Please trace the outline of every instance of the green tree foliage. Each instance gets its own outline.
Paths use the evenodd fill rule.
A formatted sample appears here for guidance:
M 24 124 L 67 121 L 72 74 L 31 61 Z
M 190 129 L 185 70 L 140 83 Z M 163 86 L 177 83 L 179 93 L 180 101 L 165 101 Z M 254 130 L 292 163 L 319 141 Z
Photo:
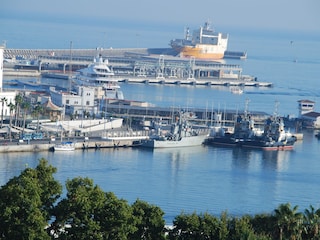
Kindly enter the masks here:
M 20 114 L 21 106 L 23 104 L 24 100 L 24 98 L 22 94 L 20 93 L 16 95 L 15 98 L 15 110 L 16 108 L 15 117 L 15 121 L 14 125 L 17 126 L 18 119 Z
M 39 118 L 42 113 L 43 113 L 44 109 L 42 105 L 41 104 L 37 104 L 33 109 L 33 113 L 36 118 L 37 118 L 37 130 L 35 131 L 39 132 Z
M 17 177 L 10 179 L 7 184 L 0 188 L 0 240 L 15 239 L 27 240 L 64 239 L 76 239 L 137 240 L 146 239 L 195 240 L 213 239 L 222 240 L 237 239 L 250 240 L 293 239 L 319 239 L 320 210 L 311 206 L 302 213 L 297 211 L 298 207 L 292 207 L 289 203 L 281 205 L 270 214 L 261 214 L 254 216 L 233 217 L 224 212 L 218 217 L 208 213 L 200 214 L 194 213 L 190 214 L 182 213 L 174 218 L 172 230 L 165 230 L 164 213 L 159 207 L 138 199 L 131 206 L 125 200 L 117 198 L 112 192 L 103 192 L 91 179 L 78 177 L 66 182 L 66 196 L 60 200 L 62 186 L 54 179 L 53 175 L 57 170 L 48 164 L 46 160 L 40 158 L 38 166 L 34 169 L 27 168 Z
M 252 239 L 252 240 L 256 239 L 256 237 L 253 229 L 250 223 L 250 217 L 248 216 L 244 216 L 240 218 L 237 217 L 233 218 L 230 222 L 230 227 L 229 225 L 230 231 L 230 235 L 228 239 L 233 240 L 243 239 L 244 240 L 248 240 Z
M 67 197 L 59 202 L 55 209 L 55 218 L 56 218 L 51 227 L 51 231 L 61 239 L 85 239 L 89 236 L 93 239 L 103 239 L 100 233 L 101 228 L 99 223 L 95 219 L 95 215 L 98 209 L 102 208 L 105 200 L 105 194 L 98 186 L 94 186 L 92 180 L 87 178 L 82 178 L 75 178 L 66 182 L 67 193 Z
M 154 205 L 151 205 L 144 201 L 138 199 L 134 202 L 132 206 L 134 222 L 135 227 L 137 228 L 135 232 L 129 235 L 129 239 L 143 239 L 148 240 L 159 239 L 164 239 L 164 235 L 163 230 L 164 230 L 165 222 L 163 218 L 164 212 L 158 207 Z
M 229 221 L 229 217 L 226 211 L 224 213 L 223 211 L 220 217 L 219 228 L 219 237 L 218 239 L 224 240 L 228 239 L 229 233 L 229 229 L 228 224 L 230 220 Z
M 0 128 L 2 128 L 3 124 L 4 110 L 5 103 L 7 103 L 7 98 L 6 97 L 2 97 L 0 100 L 2 106 L 1 111 L 1 123 Z
M 26 101 L 24 101 L 21 105 L 22 110 L 23 108 L 23 124 L 22 122 L 23 129 L 22 134 L 24 134 L 26 122 L 26 119 L 28 111 L 31 109 L 31 103 Z
M 0 221 L 1 225 L 0 230 L 0 239 L 50 239 L 50 238 L 45 229 L 48 224 L 50 213 L 49 213 L 55 201 L 61 192 L 62 186 L 54 180 L 52 174 L 56 172 L 55 168 L 48 166 L 45 160 L 41 159 L 37 168 L 36 169 L 26 168 L 19 176 L 12 179 L 4 186 L 0 190 Z
M 53 175 L 57 170 L 56 168 L 50 165 L 48 167 L 48 163 L 44 158 L 40 159 L 39 163 L 35 169 L 35 171 L 37 175 L 37 179 L 39 180 L 38 185 L 42 190 L 40 197 L 41 203 L 42 203 L 41 208 L 42 211 L 45 215 L 47 220 L 50 220 L 52 216 L 53 210 L 54 210 L 56 201 L 59 199 L 62 192 L 62 185 L 57 181 L 55 179 Z
M 320 224 L 320 209 L 316 210 L 313 206 L 310 206 L 309 209 L 305 209 L 304 214 L 304 220 L 303 222 L 304 230 L 302 234 L 302 238 L 305 239 L 320 239 L 320 234 L 319 230 Z
M 250 222 L 253 227 L 253 228 L 257 234 L 270 236 L 274 236 L 275 238 L 279 235 L 278 234 L 277 228 L 274 227 L 277 225 L 277 221 L 276 217 L 271 214 L 258 214 L 251 218 Z
M 246 240 L 268 240 L 273 239 L 267 235 L 261 234 L 256 234 L 254 229 L 250 223 L 251 217 L 249 216 L 244 216 L 240 218 L 234 217 L 230 217 L 227 212 L 223 212 L 219 218 L 214 216 L 207 213 L 198 215 L 196 213 L 188 214 L 183 213 L 179 215 L 175 218 L 174 223 L 173 229 L 169 233 L 169 240 L 202 240 L 211 239 L 220 240 L 224 239 L 233 240 L 237 240 L 241 239 Z
M 207 213 L 198 215 L 196 213 L 188 214 L 182 213 L 176 217 L 174 221 L 174 226 L 173 230 L 169 234 L 169 238 L 172 239 L 200 239 L 198 240 L 205 239 L 219 239 L 220 225 L 220 220 L 216 217 Z
M 101 231 L 104 239 L 117 240 L 124 240 L 128 239 L 128 235 L 134 233 L 137 229 L 133 224 L 133 220 L 132 209 L 130 205 L 125 200 L 119 199 L 112 193 L 105 193 L 105 199 L 102 207 L 98 209 L 95 218 L 101 225 Z
M 170 234 L 171 238 L 169 239 L 196 239 L 198 234 L 198 230 L 200 226 L 200 223 L 198 215 L 195 212 L 191 214 L 189 214 L 182 212 L 180 215 L 176 216 L 173 222 L 174 226 L 172 233 Z
M 303 216 L 301 213 L 297 212 L 298 208 L 298 206 L 291 207 L 290 203 L 285 203 L 287 204 L 282 204 L 273 212 L 275 212 L 275 216 L 277 220 L 277 226 L 279 230 L 279 239 L 301 239 L 302 228 Z
M 202 215 L 200 215 L 200 227 L 202 234 L 202 239 L 217 239 L 219 236 L 219 224 L 220 226 L 219 220 L 218 218 L 210 214 L 206 213 Z

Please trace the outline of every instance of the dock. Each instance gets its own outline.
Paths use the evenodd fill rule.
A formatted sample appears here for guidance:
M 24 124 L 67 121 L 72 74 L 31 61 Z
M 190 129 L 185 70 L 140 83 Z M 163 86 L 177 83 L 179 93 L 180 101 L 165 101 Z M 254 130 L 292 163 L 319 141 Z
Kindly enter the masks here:
M 19 152 L 35 152 L 48 151 L 52 151 L 54 146 L 55 146 L 55 143 L 44 143 L 41 141 L 36 142 L 35 140 L 31 142 L 33 143 L 19 143 L 19 145 L 16 143 L 5 143 L 2 145 L 0 145 L 0 153 Z M 91 149 L 96 148 L 94 149 L 104 148 L 125 147 L 129 147 L 133 146 L 135 140 L 131 139 L 113 139 L 109 140 L 92 141 L 84 142 L 76 142 L 75 144 L 75 148 L 78 149 Z
M 193 78 L 193 79 L 170 78 L 162 78 L 132 77 L 124 78 L 119 77 L 116 79 L 120 82 L 131 83 L 158 84 L 175 85 L 182 85 L 205 86 L 230 86 L 253 87 L 272 87 L 272 83 L 268 82 L 249 81 L 243 80 L 232 79 L 224 78 L 205 78 L 197 79 Z
M 149 134 L 149 131 L 119 131 L 108 131 L 107 135 L 103 137 L 86 137 L 69 138 L 68 141 L 73 141 L 75 145 L 76 150 L 111 148 L 131 147 L 135 146 L 135 142 L 148 138 Z M 19 152 L 30 152 L 53 151 L 55 144 L 60 144 L 61 140 L 52 141 L 49 139 L 42 139 L 40 140 L 34 140 L 19 142 L 21 141 L 13 140 L 12 141 L 6 140 L 7 141 L 1 140 L 0 143 L 0 153 Z
M 17 58 L 30 59 L 30 61 L 15 62 L 7 60 L 4 65 L 4 75 L 30 76 L 30 74 L 39 75 L 46 77 L 65 79 L 69 79 L 72 72 L 88 66 L 92 62 L 94 57 L 99 53 L 103 58 L 107 59 L 110 67 L 115 73 L 115 78 L 122 82 L 135 83 L 166 84 L 204 86 L 233 86 L 272 87 L 272 82 L 259 82 L 256 77 L 248 75 L 244 75 L 241 67 L 237 64 L 228 64 L 221 62 L 197 60 L 193 58 L 182 58 L 174 56 L 171 49 L 133 48 L 135 49 L 72 49 L 72 55 L 70 49 L 4 49 L 4 59 L 12 59 Z M 231 52 L 231 55 L 242 55 L 246 53 L 235 53 Z

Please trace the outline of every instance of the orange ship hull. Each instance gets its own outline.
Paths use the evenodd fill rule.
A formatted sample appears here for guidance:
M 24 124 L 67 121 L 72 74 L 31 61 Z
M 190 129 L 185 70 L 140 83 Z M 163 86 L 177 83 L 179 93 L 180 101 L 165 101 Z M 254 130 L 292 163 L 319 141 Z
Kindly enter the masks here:
M 192 37 L 189 34 L 189 29 L 187 29 L 186 34 L 184 39 L 175 39 L 171 40 L 170 45 L 174 49 L 179 53 L 181 57 L 194 57 L 195 59 L 210 60 L 219 60 L 224 58 L 224 54 L 227 49 L 228 41 L 228 35 L 216 32 L 211 29 L 209 22 L 206 22 L 203 27 L 193 31 Z
M 198 47 L 186 46 L 179 49 L 180 55 L 182 57 L 193 57 L 197 59 L 209 60 L 213 60 L 222 59 L 224 56 L 224 51 L 220 52 L 216 51 L 209 52 L 211 51 Z

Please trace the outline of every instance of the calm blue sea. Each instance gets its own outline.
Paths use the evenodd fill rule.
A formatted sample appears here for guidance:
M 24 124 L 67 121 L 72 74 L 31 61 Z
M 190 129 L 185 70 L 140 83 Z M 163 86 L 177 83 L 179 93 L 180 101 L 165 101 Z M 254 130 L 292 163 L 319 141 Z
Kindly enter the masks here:
M 76 151 L 72 153 L 9 153 L 0 155 L 0 185 L 4 184 L 11 178 L 17 175 L 27 166 L 35 167 L 38 159 L 42 157 L 48 159 L 50 163 L 58 168 L 56 178 L 63 183 L 66 179 L 80 176 L 92 178 L 103 190 L 115 192 L 118 197 L 126 199 L 131 203 L 138 198 L 160 206 L 165 212 L 165 218 L 168 223 L 183 210 L 187 212 L 209 212 L 217 215 L 226 210 L 232 214 L 272 212 L 279 204 L 289 202 L 293 205 L 298 205 L 301 212 L 310 205 L 320 208 L 320 188 L 318 182 L 320 175 L 320 143 L 314 136 L 314 130 L 305 130 L 303 141 L 297 142 L 293 151 L 266 152 L 262 151 L 227 148 L 203 147 L 151 151 L 140 149 L 107 149 L 83 151 Z M 238 29 L 234 34 L 230 31 L 229 50 L 248 51 L 248 59 L 243 61 L 237 60 L 226 60 L 227 63 L 240 64 L 243 69 L 243 74 L 254 75 L 260 81 L 273 82 L 274 88 L 261 88 L 249 87 L 244 89 L 244 94 L 240 95 L 232 94 L 229 88 L 223 87 L 168 86 L 136 84 L 120 84 L 127 99 L 152 102 L 160 106 L 172 106 L 192 109 L 194 107 L 244 110 L 246 100 L 249 100 L 249 110 L 259 110 L 272 114 L 275 110 L 275 103 L 279 101 L 278 114 L 284 116 L 298 116 L 297 100 L 308 99 L 316 102 L 316 111 L 320 111 L 320 84 L 319 80 L 320 70 L 320 38 L 317 34 L 247 32 L 242 34 Z M 167 32 L 165 28 L 128 29 L 124 25 L 115 27 L 75 23 L 66 25 L 59 23 L 24 21 L 11 19 L 0 19 L 0 39 L 6 40 L 8 48 L 69 48 L 70 40 L 75 44 L 74 48 L 119 47 L 167 47 L 171 38 L 181 37 L 183 33 L 179 28 L 171 27 Z M 59 80 L 39 79 L 44 82 L 54 81 L 59 84 L 67 84 Z

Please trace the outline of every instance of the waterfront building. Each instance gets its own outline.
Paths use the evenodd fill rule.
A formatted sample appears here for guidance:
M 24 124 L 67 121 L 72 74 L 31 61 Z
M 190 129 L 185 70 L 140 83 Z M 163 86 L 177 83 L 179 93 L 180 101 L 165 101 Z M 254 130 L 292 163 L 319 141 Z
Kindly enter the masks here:
M 305 126 L 319 129 L 320 127 L 320 113 L 314 111 L 315 107 L 315 102 L 310 100 L 300 100 L 298 101 L 299 105 L 299 117 L 303 122 Z
M 44 116 L 48 116 L 51 121 L 59 121 L 64 120 L 63 117 L 63 108 L 59 107 L 52 103 L 51 98 L 52 97 L 48 97 L 46 101 L 43 104 L 42 102 L 43 111 L 44 109 L 43 114 Z
M 299 107 L 298 105 L 299 111 L 299 117 L 300 117 L 307 113 L 312 112 L 314 111 L 315 107 L 315 102 L 310 100 L 300 100 L 298 101 Z
M 53 103 L 54 104 L 65 109 L 65 114 L 78 115 L 86 116 L 86 114 L 88 114 L 92 115 L 93 113 L 96 114 L 96 110 L 94 102 L 95 90 L 93 87 L 83 86 L 77 86 L 76 91 L 77 92 L 57 91 L 54 89 L 50 89 L 50 93 L 51 99 Z

